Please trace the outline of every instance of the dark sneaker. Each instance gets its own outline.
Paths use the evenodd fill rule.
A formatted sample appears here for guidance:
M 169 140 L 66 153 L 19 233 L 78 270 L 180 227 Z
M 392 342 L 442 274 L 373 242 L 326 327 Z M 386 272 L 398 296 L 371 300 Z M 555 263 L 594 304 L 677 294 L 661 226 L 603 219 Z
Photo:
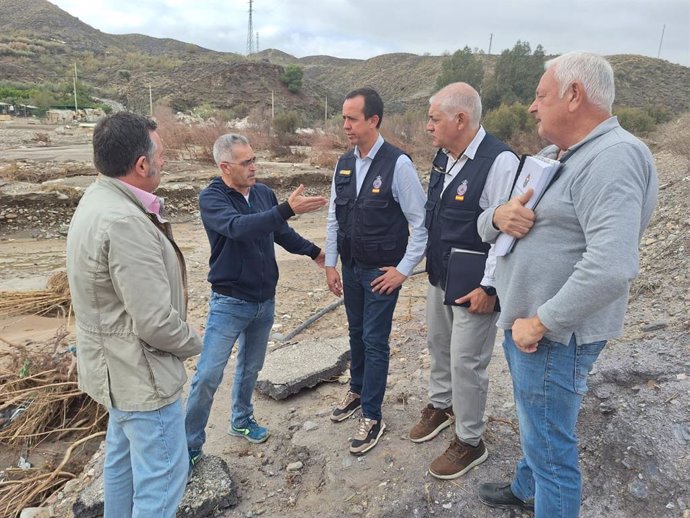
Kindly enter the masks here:
M 422 411 L 421 418 L 419 422 L 412 427 L 409 433 L 409 437 L 412 442 L 419 443 L 427 441 L 435 437 L 445 428 L 455 422 L 452 406 L 445 409 L 437 409 L 432 404 L 428 404 Z
M 474 447 L 461 441 L 455 435 L 448 449 L 440 456 L 432 462 L 429 468 L 429 473 L 433 476 L 440 479 L 455 479 L 465 474 L 471 469 L 485 461 L 489 456 L 482 439 L 478 445 Z
M 188 474 L 188 478 L 191 477 L 193 471 L 195 467 L 203 457 L 203 453 L 201 449 L 188 448 L 189 462 Z
M 512 508 L 516 508 L 533 512 L 534 510 L 534 500 L 529 500 L 524 502 L 516 497 L 512 492 L 510 484 L 496 483 L 485 483 L 480 485 L 478 492 L 480 501 L 486 505 L 491 507 L 507 509 Z
M 382 419 L 379 421 L 367 418 L 360 418 L 358 428 L 350 446 L 350 452 L 354 455 L 362 455 L 370 450 L 375 446 L 385 430 L 386 426 Z
M 268 429 L 259 425 L 252 416 L 243 426 L 239 426 L 231 425 L 227 433 L 232 436 L 242 437 L 248 440 L 249 442 L 258 444 L 266 441 L 270 434 Z
M 348 392 L 342 401 L 334 408 L 330 418 L 334 422 L 341 422 L 348 418 L 357 410 L 361 407 L 361 402 L 360 395 L 349 390 Z

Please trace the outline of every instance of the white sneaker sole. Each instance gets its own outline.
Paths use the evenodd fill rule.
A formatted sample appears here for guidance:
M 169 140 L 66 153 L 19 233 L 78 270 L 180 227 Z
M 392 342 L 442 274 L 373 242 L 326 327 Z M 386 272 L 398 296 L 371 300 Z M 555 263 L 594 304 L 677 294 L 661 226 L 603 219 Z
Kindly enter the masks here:
M 331 414 L 330 419 L 333 422 L 340 422 L 344 421 L 352 416 L 355 412 L 361 408 L 361 404 L 347 413 L 337 416 L 335 416 Z
M 381 427 L 378 434 L 374 439 L 365 449 L 361 450 L 353 450 L 350 446 L 350 453 L 356 456 L 360 456 L 366 453 L 376 446 L 379 440 L 383 434 L 386 428 L 385 422 L 382 422 Z

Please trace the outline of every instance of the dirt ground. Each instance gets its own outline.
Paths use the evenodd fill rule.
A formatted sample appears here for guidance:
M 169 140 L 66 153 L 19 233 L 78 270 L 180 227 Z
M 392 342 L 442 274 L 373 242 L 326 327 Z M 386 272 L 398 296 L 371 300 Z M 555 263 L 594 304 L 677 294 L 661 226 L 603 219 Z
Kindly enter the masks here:
M 427 473 L 428 464 L 446 449 L 452 433 L 448 429 L 428 443 L 414 444 L 405 437 L 425 404 L 429 362 L 426 346 L 425 305 L 426 278 L 423 273 L 407 280 L 400 294 L 391 337 L 391 363 L 383 414 L 388 428 L 379 445 L 365 456 L 356 459 L 347 452 L 348 440 L 355 431 L 356 419 L 333 425 L 328 418 L 331 408 L 347 391 L 348 374 L 280 402 L 255 394 L 256 418 L 271 429 L 271 436 L 265 444 L 254 445 L 226 434 L 234 360 L 229 363 L 211 413 L 204 452 L 224 458 L 239 488 L 240 504 L 218 516 L 233 517 L 367 516 L 372 517 L 514 517 L 515 513 L 485 508 L 475 496 L 481 482 L 508 480 L 521 453 L 510 378 L 498 335 L 491 365 L 485 441 L 490 453 L 488 461 L 456 481 L 438 481 Z M 686 379 L 690 369 L 688 253 L 690 249 L 687 209 L 690 169 L 687 157 L 661 151 L 656 154 L 662 186 L 659 211 L 642 244 L 641 277 L 634 283 L 624 338 L 609 344 L 602 356 L 602 379 L 593 378 L 594 393 L 587 396 L 580 425 L 584 487 L 583 517 L 690 517 L 690 387 Z M 49 232 L 50 239 L 30 239 L 25 232 L 9 232 L 0 220 L 0 291 L 39 289 L 53 270 L 64 267 L 64 235 Z M 323 272 L 306 258 L 277 249 L 281 276 L 276 297 L 275 333 L 285 334 L 336 299 L 327 289 Z M 196 212 L 189 210 L 177 213 L 174 234 L 187 260 L 190 284 L 190 322 L 203 328 L 208 297 L 207 271 L 208 243 Z M 21 317 L 0 318 L 0 337 L 11 343 L 39 343 L 49 339 L 64 321 L 57 318 Z M 347 335 L 347 328 L 342 305 L 297 336 L 295 340 Z M 290 223 L 300 234 L 322 246 L 325 238 L 325 211 L 293 218 Z M 653 444 L 640 445 L 641 458 L 657 460 L 666 479 L 638 468 L 633 461 L 621 465 L 626 446 L 654 436 Z M 166 168 L 178 172 L 171 180 L 202 185 L 211 173 L 207 165 L 171 164 Z M 621 373 L 616 383 L 607 374 L 621 367 L 637 347 L 647 368 L 632 382 Z M 32 129 L 0 128 L 0 140 L 8 148 L 31 139 Z M 16 463 L 21 451 L 2 447 L 0 470 Z M 30 462 L 40 465 L 58 445 L 51 445 L 29 457 Z M 286 174 L 288 166 L 264 164 L 272 176 Z M 313 192 L 328 192 L 327 178 L 310 186 Z M 635 390 L 636 383 L 645 387 L 652 376 L 658 389 Z M 601 411 L 601 405 L 619 401 L 613 413 Z M 300 460 L 304 466 L 297 471 L 287 471 L 287 465 Z M 635 483 L 642 478 L 649 485 L 646 494 Z M 74 492 L 61 495 L 66 510 Z M 0 143 L 0 168 L 16 159 L 5 160 Z M 641 403 L 658 413 L 639 414 Z M 285 199 L 289 188 L 278 188 L 279 199 Z M 189 375 L 193 374 L 195 359 L 187 361 Z M 0 357 L 7 353 L 7 343 L 0 343 Z M 619 437 L 617 430 L 628 430 L 632 436 Z M 77 138 L 64 145 L 84 146 Z M 51 139 L 55 145 L 62 145 L 59 136 Z

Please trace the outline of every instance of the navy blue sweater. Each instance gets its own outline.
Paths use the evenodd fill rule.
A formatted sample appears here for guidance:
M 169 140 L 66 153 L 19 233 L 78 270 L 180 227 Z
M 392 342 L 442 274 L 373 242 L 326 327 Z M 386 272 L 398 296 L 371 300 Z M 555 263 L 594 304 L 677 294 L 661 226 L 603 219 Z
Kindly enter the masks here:
M 320 254 L 320 248 L 302 237 L 287 224 L 286 220 L 294 214 L 287 202 L 279 204 L 273 191 L 264 184 L 257 183 L 250 189 L 249 204 L 241 193 L 225 185 L 220 177 L 216 177 L 201 193 L 199 200 L 202 221 L 208 237 L 211 250 L 208 279 L 214 292 L 253 302 L 263 302 L 274 297 L 279 274 L 275 257 L 274 242 L 290 252 L 315 258 Z

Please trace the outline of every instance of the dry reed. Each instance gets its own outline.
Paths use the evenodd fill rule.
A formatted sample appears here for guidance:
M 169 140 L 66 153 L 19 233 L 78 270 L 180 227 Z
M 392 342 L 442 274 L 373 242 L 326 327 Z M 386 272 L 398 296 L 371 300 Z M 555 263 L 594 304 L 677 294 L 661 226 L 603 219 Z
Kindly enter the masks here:
M 68 462 L 76 448 L 92 438 L 101 437 L 107 423 L 107 410 L 78 389 L 74 366 L 76 358 L 72 354 L 58 353 L 68 333 L 62 328 L 57 330 L 53 352 L 30 353 L 28 347 L 16 345 L 13 366 L 8 370 L 0 373 L 0 444 L 20 447 L 28 452 L 43 441 L 74 440 L 67 450 L 61 463 L 56 467 L 48 466 L 28 470 L 13 468 L 5 469 L 5 478 L 0 481 L 0 516 L 17 516 L 24 507 L 38 505 L 50 494 L 59 489 L 82 469 L 82 464 L 77 461 Z M 56 290 L 65 285 L 57 278 L 51 286 Z
M 52 274 L 47 281 L 46 288 L 43 290 L 24 292 L 0 292 L 0 316 L 15 316 L 24 314 L 41 315 L 49 314 L 61 309 L 64 311 L 69 308 L 71 300 L 66 271 L 61 270 Z

